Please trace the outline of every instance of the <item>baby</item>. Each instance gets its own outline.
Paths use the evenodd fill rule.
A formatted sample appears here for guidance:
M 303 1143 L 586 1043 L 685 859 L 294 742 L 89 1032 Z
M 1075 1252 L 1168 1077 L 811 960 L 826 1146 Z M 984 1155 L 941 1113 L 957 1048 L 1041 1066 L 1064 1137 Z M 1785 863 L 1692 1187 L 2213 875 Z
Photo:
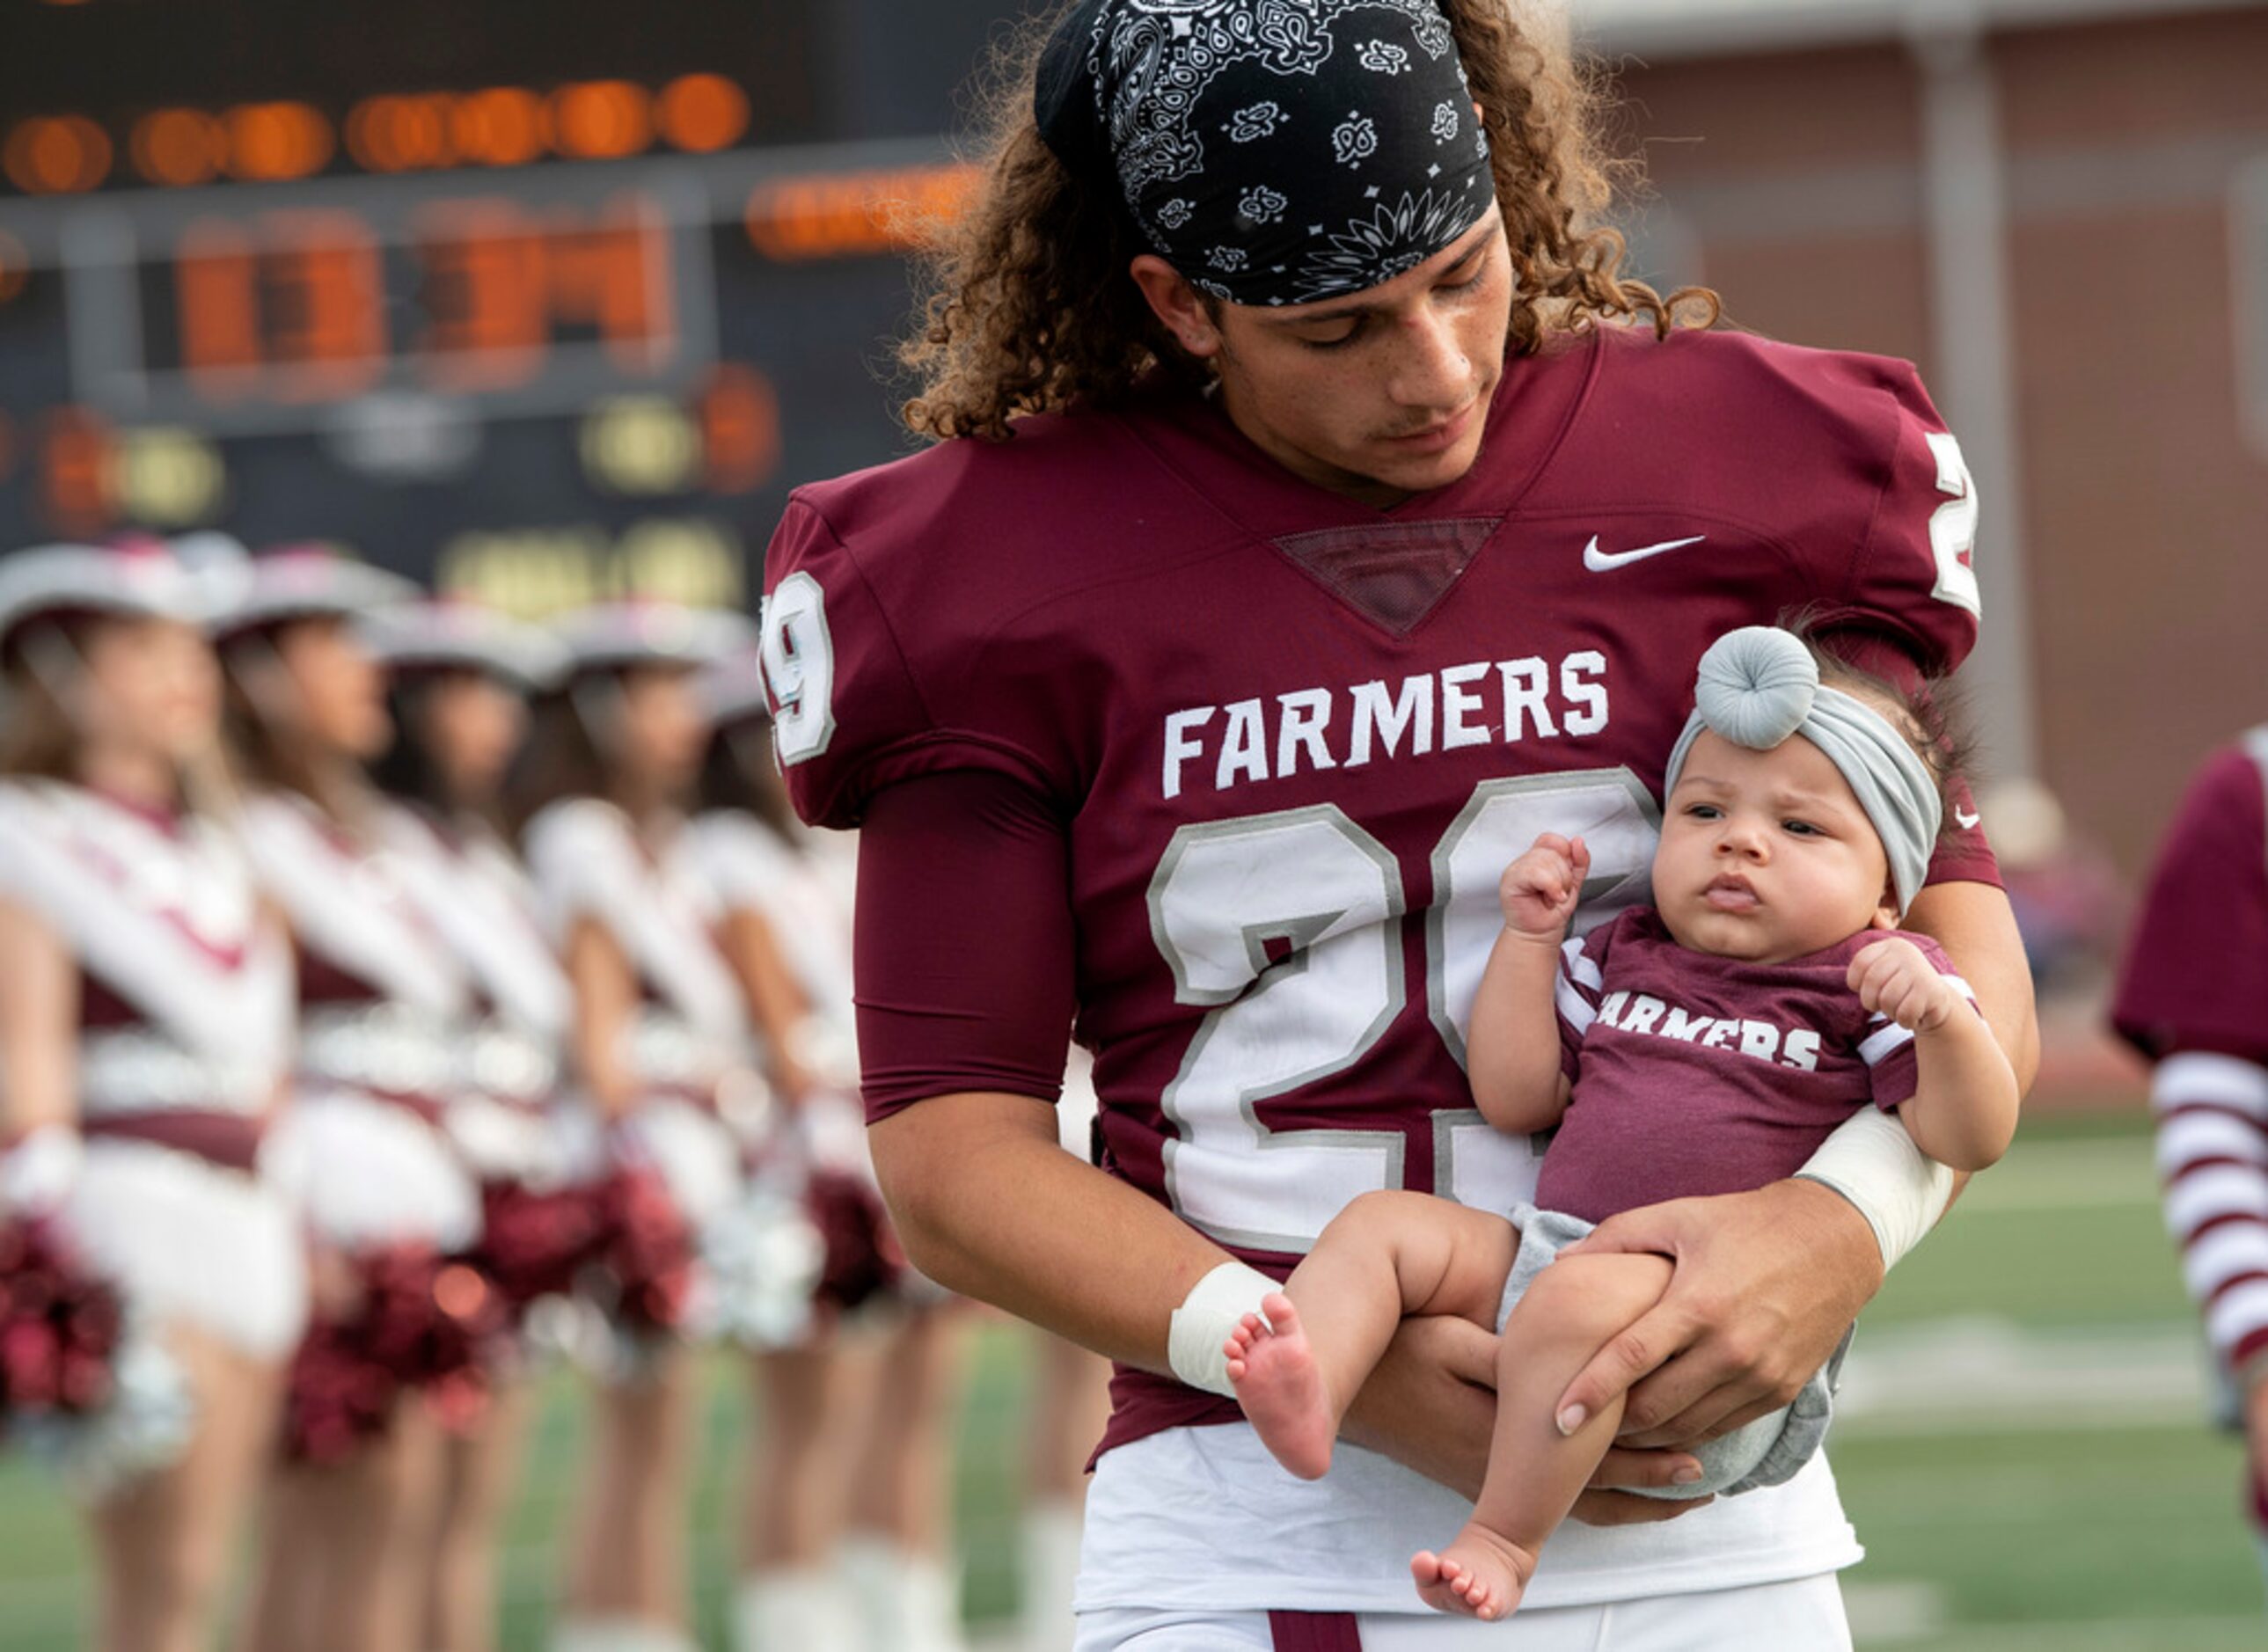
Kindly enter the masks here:
M 1509 866 L 1498 890 L 1505 921 L 1472 1008 L 1468 1067 L 1477 1105 L 1498 1130 L 1556 1133 L 1541 1170 L 1536 1203 L 1503 1217 L 1420 1193 L 1370 1193 L 1340 1213 L 1285 1284 L 1228 1337 L 1226 1371 L 1246 1415 L 1278 1459 L 1305 1478 L 1324 1473 L 1344 1412 L 1406 1314 L 1456 1314 L 1493 1328 L 1504 1301 L 1517 1301 L 1499 1345 L 1497 1420 L 1485 1483 L 1471 1519 L 1444 1552 L 1413 1558 L 1418 1593 L 1433 1607 L 1496 1619 L 1515 1610 L 1542 1549 L 1616 1438 L 1623 1407 L 1554 1418 L 1556 1399 L 1597 1351 L 1653 1306 L 1672 1277 L 1668 1258 L 1616 1252 L 1552 1258 L 1615 1212 L 1674 1198 L 1743 1192 L 1792 1175 L 1858 1107 L 1893 1109 L 1922 1152 L 1959 1171 L 1991 1165 L 2011 1141 L 2020 1098 L 2012 1068 L 1936 944 L 1896 927 L 1922 882 L 1943 814 L 1942 779 L 1913 708 L 1787 631 L 1754 627 L 1721 638 L 1702 660 L 1695 710 L 1668 762 L 1652 908 L 1630 909 L 1578 941 L 1565 939 L 1589 864 L 1583 841 L 1546 833 Z M 1784 1482 L 1815 1452 L 1825 1431 L 1830 1377 L 1821 1372 L 1791 1406 L 1697 1449 L 1703 1479 L 1667 1495 L 1696 1497 Z

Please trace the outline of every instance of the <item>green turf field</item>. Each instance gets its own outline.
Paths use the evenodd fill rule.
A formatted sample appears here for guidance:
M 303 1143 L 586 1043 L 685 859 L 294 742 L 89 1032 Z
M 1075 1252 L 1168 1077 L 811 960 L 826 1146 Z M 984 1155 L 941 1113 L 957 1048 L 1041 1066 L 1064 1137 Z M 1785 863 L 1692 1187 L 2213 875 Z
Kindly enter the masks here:
M 2193 1324 L 2158 1223 L 2146 1134 L 2128 1123 L 2032 1127 L 2007 1162 L 1981 1180 L 1948 1225 L 1900 1270 L 1862 1326 L 1831 1452 L 1870 1558 L 1847 1578 L 1862 1644 L 1949 1652 L 2206 1652 L 2268 1645 L 2259 1573 L 2236 1512 L 2239 1450 L 2204 1428 Z M 969 1613 L 982 1629 L 1012 1610 L 1015 1467 L 1024 1392 L 1023 1339 L 1012 1326 L 980 1331 L 965 1412 L 960 1494 Z M 0 1652 L 75 1647 L 81 1619 L 83 1547 L 72 1517 L 34 1470 L 0 1463 Z M 555 1531 L 564 1514 L 577 1453 L 575 1385 L 554 1381 L 514 1527 L 508 1647 L 539 1647 Z M 713 1435 L 701 1491 L 702 1602 L 713 1636 L 729 1576 L 731 1479 L 746 1407 L 731 1364 L 718 1362 Z

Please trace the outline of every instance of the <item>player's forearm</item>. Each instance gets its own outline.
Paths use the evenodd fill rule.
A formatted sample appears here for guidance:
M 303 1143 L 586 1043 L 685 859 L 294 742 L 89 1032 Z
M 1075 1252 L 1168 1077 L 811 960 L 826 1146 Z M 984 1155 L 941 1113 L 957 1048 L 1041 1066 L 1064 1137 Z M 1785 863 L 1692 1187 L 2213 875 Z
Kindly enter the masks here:
M 1496 1337 L 1453 1316 L 1405 1318 L 1388 1348 L 1350 1406 L 1342 1424 L 1342 1439 L 1390 1457 L 1467 1498 L 1478 1497 L 1494 1428 Z
M 1901 1117 L 1916 1143 L 1927 1156 L 1956 1171 L 1973 1171 L 1987 1168 L 2005 1153 L 2016 1128 L 2020 1101 L 2014 1074 L 1990 1026 L 1962 1006 L 1944 1026 L 1916 1034 L 1917 1092 L 1900 1109 Z
M 938 1283 L 988 1302 L 1109 1357 L 1164 1373 L 1170 1317 L 1199 1279 L 1228 1259 L 1227 1253 L 1155 1201 L 1060 1149 L 1051 1107 L 1028 1097 L 969 1093 L 923 1101 L 874 1125 L 868 1133 L 878 1177 L 910 1260 Z
M 1509 1132 L 1536 1132 L 1557 1123 L 1564 1108 L 1561 1046 L 1554 996 L 1559 964 L 1559 948 L 1555 939 L 1525 936 L 1507 927 L 1498 935 L 1476 995 L 1468 1038 L 1469 1079 L 1479 1110 L 1494 1127 Z
M 1927 886 L 1916 896 L 1903 927 L 1935 938 L 1967 981 L 2014 1074 L 2020 1097 L 2029 1091 L 2039 1068 L 2039 1039 L 2031 974 L 2006 893 L 1981 882 L 1951 882 Z

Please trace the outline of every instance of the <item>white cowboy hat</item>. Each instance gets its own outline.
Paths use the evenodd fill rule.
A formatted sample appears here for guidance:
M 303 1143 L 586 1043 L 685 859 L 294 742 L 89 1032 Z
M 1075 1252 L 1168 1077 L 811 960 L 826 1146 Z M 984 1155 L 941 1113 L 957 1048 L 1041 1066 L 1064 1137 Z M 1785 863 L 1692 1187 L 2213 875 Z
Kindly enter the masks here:
M 217 641 L 298 619 L 360 617 L 416 599 L 421 593 L 411 581 L 356 560 L 325 544 L 311 543 L 282 547 L 251 557 L 239 595 L 210 624 Z
M 395 605 L 364 617 L 358 632 L 375 657 L 397 670 L 437 669 L 474 671 L 500 679 L 524 693 L 539 691 L 555 683 L 566 670 L 567 652 L 559 641 L 532 627 L 519 623 L 480 605 L 459 601 L 421 601 Z
M 154 538 L 114 545 L 54 544 L 17 552 L 0 559 L 0 650 L 32 620 L 71 613 L 92 613 L 173 620 L 202 626 L 232 598 L 229 569 L 209 561 L 200 567 Z

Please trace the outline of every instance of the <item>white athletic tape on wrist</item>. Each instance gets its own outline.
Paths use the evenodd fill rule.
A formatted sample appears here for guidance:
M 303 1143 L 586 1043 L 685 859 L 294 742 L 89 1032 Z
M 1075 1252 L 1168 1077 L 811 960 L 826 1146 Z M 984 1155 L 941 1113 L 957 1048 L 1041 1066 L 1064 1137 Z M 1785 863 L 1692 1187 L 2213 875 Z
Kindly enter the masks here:
M 1921 1153 L 1901 1122 L 1878 1108 L 1867 1105 L 1837 1129 L 1797 1173 L 1830 1187 L 1848 1200 L 1869 1222 L 1881 1246 L 1886 1274 L 1930 1231 L 1950 1201 L 1955 1181 L 1954 1171 Z
M 76 1182 L 82 1157 L 81 1142 L 76 1133 L 63 1125 L 48 1125 L 32 1130 L 0 1158 L 0 1210 L 26 1216 L 43 1215 L 64 1202 Z
M 1247 1313 L 1260 1314 L 1262 1298 L 1282 1289 L 1276 1281 L 1242 1263 L 1228 1262 L 1217 1267 L 1197 1282 L 1169 1321 L 1168 1359 L 1173 1374 L 1189 1386 L 1232 1399 L 1235 1391 L 1228 1378 L 1224 1345 Z

